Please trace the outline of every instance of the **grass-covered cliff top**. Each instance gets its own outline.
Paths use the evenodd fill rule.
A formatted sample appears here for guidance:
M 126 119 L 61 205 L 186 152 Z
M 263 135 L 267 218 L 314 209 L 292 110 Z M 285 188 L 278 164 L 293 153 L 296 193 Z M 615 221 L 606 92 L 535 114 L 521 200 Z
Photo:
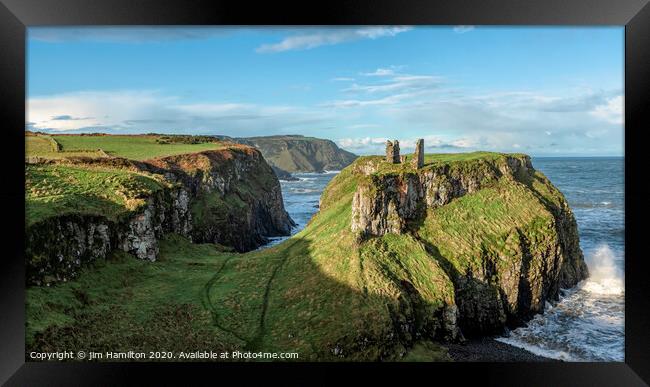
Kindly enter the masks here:
M 123 349 L 168 350 L 178 347 L 178 337 L 185 337 L 182 350 L 205 350 L 204 346 L 299 353 L 301 361 L 341 359 L 352 360 L 396 359 L 445 360 L 445 351 L 435 344 L 416 344 L 417 355 L 402 344 L 420 341 L 408 333 L 395 334 L 395 329 L 403 324 L 414 324 L 420 328 L 435 330 L 445 307 L 455 302 L 454 278 L 470 270 L 480 273 L 488 255 L 495 266 L 519 265 L 523 255 L 551 251 L 558 238 L 551 207 L 564 201 L 562 196 L 541 173 L 535 171 L 527 185 L 512 179 L 502 179 L 474 193 L 463 196 L 442 207 L 429 211 L 413 232 L 401 235 L 391 234 L 359 241 L 351 230 L 351 208 L 353 196 L 362 177 L 361 168 L 371 157 L 357 160 L 333 179 L 322 194 L 320 210 L 303 230 L 277 246 L 244 254 L 221 252 L 210 245 L 195 245 L 174 236 L 162 245 L 159 262 L 147 263 L 123 260 L 84 272 L 78 280 L 49 289 L 28 289 L 28 343 L 44 349 L 51 342 L 85 346 L 85 350 L 119 350 Z M 489 153 L 427 155 L 428 164 L 476 161 L 503 162 L 502 155 Z
M 418 170 L 415 169 L 412 162 L 414 156 L 411 154 L 406 154 L 406 162 L 397 164 L 387 163 L 384 156 L 362 156 L 356 164 L 358 168 L 362 166 L 372 166 L 373 174 L 387 174 L 411 172 L 432 170 L 444 166 L 467 168 L 471 169 L 479 164 L 504 162 L 509 158 L 517 158 L 521 159 L 529 157 L 527 155 L 519 153 L 504 153 L 477 151 L 478 152 L 459 153 L 424 154 L 424 167 Z
M 244 145 L 218 141 L 206 136 L 124 135 L 50 135 L 28 132 L 25 137 L 26 145 L 26 157 L 56 162 L 26 163 L 25 176 L 26 222 L 28 226 L 50 217 L 74 214 L 104 216 L 111 220 L 116 220 L 125 214 L 139 209 L 151 194 L 168 184 L 161 176 L 140 172 L 131 162 L 112 158 L 116 157 L 139 161 L 146 160 L 152 165 L 163 168 L 169 163 L 174 163 L 180 168 L 190 173 L 198 169 L 211 167 L 212 160 L 225 161 L 233 156 L 232 152 L 223 152 L 207 155 L 202 152 L 225 150 L 239 152 L 252 152 L 254 148 Z
M 26 166 L 25 179 L 26 225 L 28 226 L 50 217 L 74 214 L 103 216 L 114 221 L 124 214 L 136 210 L 145 203 L 145 199 L 166 185 L 164 181 L 158 177 L 121 169 L 75 165 L 35 164 Z
M 53 135 L 31 134 L 26 136 L 26 155 L 47 158 L 58 158 L 74 156 L 102 157 L 107 155 L 137 160 L 144 160 L 153 158 L 220 149 L 234 144 L 218 141 L 214 138 L 203 136 L 136 135 L 105 135 L 101 134 L 87 135 Z M 59 149 L 55 148 L 58 143 Z

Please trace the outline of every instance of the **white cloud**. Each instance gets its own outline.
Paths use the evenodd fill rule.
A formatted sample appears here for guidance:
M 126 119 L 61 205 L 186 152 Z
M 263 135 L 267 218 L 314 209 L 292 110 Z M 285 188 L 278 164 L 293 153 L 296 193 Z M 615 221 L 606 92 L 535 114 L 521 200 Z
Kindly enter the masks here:
M 346 42 L 364 39 L 376 39 L 382 37 L 391 37 L 411 29 L 410 27 L 362 27 L 353 29 L 347 28 L 320 29 L 313 31 L 305 31 L 286 37 L 278 43 L 266 44 L 260 46 L 255 50 L 259 53 L 274 53 L 295 50 L 303 50 L 312 49 L 321 46 L 338 44 Z
M 382 145 L 386 143 L 387 139 L 381 137 L 377 138 L 365 137 L 360 138 L 348 138 L 338 139 L 336 142 L 342 147 L 349 149 L 356 150 L 365 148 L 371 145 Z
M 232 103 L 212 103 L 190 104 L 182 103 L 179 98 L 154 91 L 118 91 L 108 92 L 86 91 L 53 96 L 29 98 L 27 102 L 27 115 L 31 130 L 66 131 L 96 131 L 140 133 L 145 132 L 168 132 L 185 133 L 190 132 L 237 135 L 254 135 L 263 132 L 277 133 L 288 130 L 296 132 L 331 125 L 330 118 L 321 111 L 291 106 Z M 82 117 L 78 119 L 59 119 L 63 116 Z
M 606 103 L 597 106 L 589 113 L 593 116 L 613 124 L 623 124 L 623 117 L 624 101 L 623 96 L 618 96 L 608 99 Z
M 352 108 L 368 106 L 387 105 L 395 105 L 410 100 L 420 98 L 437 90 L 442 82 L 444 78 L 428 75 L 418 75 L 406 74 L 396 75 L 390 71 L 379 71 L 384 69 L 379 69 L 372 73 L 365 73 L 372 75 L 382 74 L 382 76 L 372 82 L 364 83 L 354 83 L 349 87 L 341 90 L 348 94 L 356 94 L 354 98 L 341 99 L 328 102 L 320 105 L 325 107 L 346 108 Z
M 385 97 L 376 99 L 367 99 L 363 100 L 359 99 L 354 99 L 338 100 L 321 104 L 322 107 L 339 108 L 350 108 L 370 106 L 387 105 L 394 105 L 412 96 L 412 94 L 396 94 Z
M 342 90 L 348 92 L 386 93 L 390 92 L 399 93 L 404 93 L 408 91 L 433 89 L 438 86 L 442 81 L 441 77 L 427 76 L 416 76 L 408 75 L 406 76 L 399 76 L 393 77 L 387 82 L 368 84 L 354 84 L 350 87 Z
M 347 77 L 336 77 L 331 79 L 333 81 L 355 81 L 355 78 Z
M 154 91 L 118 91 L 114 92 L 86 92 L 68 93 L 54 96 L 30 98 L 27 104 L 28 121 L 34 122 L 34 128 L 58 130 L 63 131 L 96 126 L 121 128 L 126 126 L 125 121 L 132 120 L 150 120 L 155 117 L 165 117 L 170 115 L 165 112 L 164 106 L 178 102 L 174 98 L 166 97 Z M 62 116 L 86 117 L 85 119 L 69 120 L 56 119 Z
M 552 95 L 519 91 L 475 96 L 456 89 L 450 97 L 439 94 L 426 94 L 414 100 L 406 100 L 395 106 L 388 106 L 381 111 L 382 119 L 391 122 L 396 122 L 412 131 L 443 133 L 447 136 L 458 136 L 474 144 L 471 148 L 500 151 L 520 151 L 539 154 L 554 152 L 559 149 L 563 153 L 570 154 L 589 153 L 591 148 L 614 154 L 622 150 L 623 132 L 620 117 L 622 100 L 607 96 L 615 95 L 616 91 L 598 92 L 585 92 L 573 95 L 564 90 Z M 454 144 L 466 146 L 466 141 Z
M 471 31 L 475 29 L 475 27 L 470 25 L 458 25 L 460 26 L 456 26 L 453 28 L 453 32 L 459 34 L 463 34 Z
M 476 142 L 468 138 L 458 138 L 451 140 L 445 141 L 441 136 L 429 135 L 414 137 L 401 137 L 398 135 L 396 139 L 399 141 L 400 149 L 403 154 L 413 152 L 418 139 L 424 139 L 425 150 L 438 152 L 465 151 L 476 145 Z M 389 138 L 385 137 L 359 137 L 355 138 L 342 138 L 335 141 L 341 147 L 360 154 L 382 154 L 385 148 L 385 143 Z M 394 138 L 390 138 L 392 142 Z
M 363 74 L 361 75 L 368 76 L 385 76 L 394 75 L 394 70 L 389 68 L 378 68 L 378 69 L 372 72 L 361 73 Z
M 27 126 L 32 130 L 141 133 L 151 132 L 224 134 L 234 136 L 281 134 L 301 134 L 337 139 L 342 147 L 361 154 L 382 154 L 385 138 L 398 138 L 404 151 L 410 151 L 418 138 L 424 138 L 427 151 L 441 152 L 479 150 L 516 151 L 537 154 L 565 153 L 586 154 L 598 149 L 601 154 L 617 154 L 623 150 L 623 99 L 620 90 L 594 92 L 590 91 L 560 90 L 552 94 L 517 90 L 477 95 L 463 89 L 441 89 L 437 78 L 429 75 L 402 74 L 382 77 L 335 96 L 355 93 L 351 97 L 313 105 L 290 105 L 243 103 L 236 101 L 207 101 L 203 103 L 187 103 L 182 98 L 156 91 L 88 91 L 30 98 L 27 102 Z M 376 87 L 411 81 L 428 85 L 420 89 L 409 86 Z

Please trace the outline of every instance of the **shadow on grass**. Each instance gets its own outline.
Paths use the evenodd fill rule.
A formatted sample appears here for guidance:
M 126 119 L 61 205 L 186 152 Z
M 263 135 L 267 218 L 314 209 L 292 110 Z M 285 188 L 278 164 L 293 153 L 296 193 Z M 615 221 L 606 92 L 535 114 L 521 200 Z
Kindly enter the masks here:
M 108 262 L 102 267 L 84 273 L 75 281 L 41 290 L 43 297 L 57 293 L 51 302 L 72 320 L 40 330 L 28 346 L 27 351 L 79 350 L 100 352 L 137 350 L 142 351 L 247 351 L 298 352 L 302 361 L 340 360 L 398 360 L 417 342 L 424 340 L 440 340 L 444 335 L 440 322 L 442 310 L 424 300 L 408 277 L 395 276 L 388 279 L 400 290 L 397 298 L 356 289 L 325 274 L 312 256 L 313 242 L 306 238 L 295 237 L 285 242 L 288 246 L 269 255 L 229 254 L 208 265 L 201 265 L 188 258 L 167 256 L 155 263 L 136 262 Z M 168 289 L 157 294 L 156 289 L 171 285 L 181 289 L 185 283 L 169 284 L 170 279 L 187 282 L 187 292 L 196 296 L 188 300 L 184 294 L 174 298 Z M 109 284 L 101 284 L 95 278 L 107 277 Z M 191 277 L 196 275 L 205 279 L 200 283 Z M 74 283 L 84 284 L 87 288 L 81 288 Z

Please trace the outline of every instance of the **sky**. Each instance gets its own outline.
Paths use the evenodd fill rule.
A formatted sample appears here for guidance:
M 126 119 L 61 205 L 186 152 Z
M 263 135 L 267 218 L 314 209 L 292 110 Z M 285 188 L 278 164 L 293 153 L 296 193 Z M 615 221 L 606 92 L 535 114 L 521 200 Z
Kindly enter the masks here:
M 479 150 L 526 153 L 535 156 L 623 156 L 624 27 L 537 27 L 437 26 L 350 26 L 342 27 L 34 27 L 28 28 L 27 67 L 27 106 L 26 129 L 57 133 L 102 132 L 120 134 L 143 133 L 215 134 L 239 137 L 286 134 L 298 134 L 330 139 L 355 154 L 382 154 L 386 139 L 399 139 L 402 151 L 412 151 L 416 140 L 424 137 L 426 152 L 461 152 Z

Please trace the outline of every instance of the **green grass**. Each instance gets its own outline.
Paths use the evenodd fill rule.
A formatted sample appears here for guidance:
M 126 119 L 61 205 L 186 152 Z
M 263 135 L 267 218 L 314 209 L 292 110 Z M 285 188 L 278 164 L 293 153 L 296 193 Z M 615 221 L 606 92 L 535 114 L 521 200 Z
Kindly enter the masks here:
M 160 136 L 148 136 L 140 135 L 136 136 L 122 135 L 88 136 L 67 135 L 63 136 L 53 136 L 62 146 L 64 151 L 84 151 L 101 149 L 108 154 L 112 156 L 117 156 L 137 160 L 144 160 L 159 157 L 198 152 L 223 148 L 223 144 L 215 143 L 185 144 L 181 143 L 160 144 L 156 141 Z
M 58 152 L 58 149 L 56 143 L 50 136 L 38 135 L 30 135 L 25 137 L 25 147 L 27 155 L 36 155 L 41 154 L 54 153 Z
M 47 159 L 60 159 L 68 157 L 102 157 L 103 155 L 100 151 L 94 150 L 73 150 L 63 151 L 59 149 L 60 145 L 53 137 L 46 135 L 38 134 L 40 135 L 25 135 L 25 153 L 26 157 L 39 157 Z
M 98 215 L 105 216 L 110 219 L 115 220 L 125 213 L 138 209 L 152 193 L 162 189 L 167 183 L 150 176 L 125 170 L 94 168 L 83 166 L 46 165 L 26 165 L 25 180 L 26 222 L 30 225 L 50 217 L 59 216 L 72 213 Z
M 301 232 L 277 246 L 244 254 L 229 253 L 212 245 L 197 245 L 175 235 L 162 242 L 159 262 L 149 263 L 123 257 L 87 270 L 75 281 L 50 288 L 31 287 L 27 294 L 28 348 L 59 348 L 65 343 L 69 349 L 138 348 L 149 350 L 195 347 L 208 343 L 218 348 L 298 352 L 301 360 L 378 360 L 432 361 L 449 360 L 446 351 L 436 343 L 420 341 L 407 333 L 395 338 L 394 324 L 410 321 L 420 328 L 435 330 L 440 310 L 454 301 L 453 275 L 481 269 L 480 259 L 486 249 L 500 258 L 496 265 L 504 265 L 521 253 L 515 230 L 520 230 L 530 241 L 531 249 L 544 249 L 554 236 L 552 215 L 547 203 L 562 203 L 563 197 L 540 173 L 528 185 L 506 179 L 429 212 L 411 235 L 386 235 L 360 242 L 350 229 L 352 197 L 362 177 L 356 171 L 360 163 L 373 162 L 373 158 L 361 158 L 334 178 L 323 193 L 320 211 Z M 466 155 L 426 155 L 429 163 L 450 163 L 450 168 L 466 168 L 467 164 L 502 159 L 504 155 L 477 153 Z M 210 197 L 193 209 L 196 217 L 204 215 L 201 205 L 217 209 L 222 203 Z
M 238 347 L 242 343 L 239 339 L 215 327 L 208 309 L 203 306 L 204 286 L 232 256 L 216 245 L 194 245 L 178 236 L 171 235 L 161 242 L 161 256 L 159 261 L 152 263 L 136 260 L 124 253 L 116 253 L 109 261 L 99 262 L 83 271 L 75 281 L 61 284 L 53 287 L 31 287 L 27 289 L 26 311 L 27 315 L 26 346 L 46 351 L 64 348 L 100 351 L 156 350 L 175 351 L 223 351 Z
M 516 230 L 518 228 L 532 236 L 540 235 L 553 235 L 554 220 L 552 215 L 529 189 L 521 184 L 502 181 L 495 186 L 483 189 L 474 194 L 461 197 L 431 212 L 426 218 L 423 225 L 419 230 L 420 237 L 438 247 L 441 255 L 452 262 L 456 270 L 464 274 L 468 269 L 478 270 L 482 264 L 482 251 L 487 249 L 496 251 L 504 256 L 513 256 L 518 254 L 520 248 Z
M 507 157 L 514 157 L 521 158 L 526 156 L 522 154 L 509 154 L 492 152 L 476 151 L 478 152 L 461 153 L 424 154 L 424 166 L 420 171 L 424 171 L 438 168 L 442 166 L 448 166 L 452 169 L 458 171 L 465 171 L 480 172 L 479 169 L 484 168 L 490 163 L 501 162 L 505 162 Z M 356 165 L 365 164 L 373 165 L 375 169 L 374 175 L 391 174 L 416 173 L 416 169 L 411 164 L 413 156 L 409 154 L 405 163 L 393 164 L 385 162 L 385 156 L 362 156 Z

